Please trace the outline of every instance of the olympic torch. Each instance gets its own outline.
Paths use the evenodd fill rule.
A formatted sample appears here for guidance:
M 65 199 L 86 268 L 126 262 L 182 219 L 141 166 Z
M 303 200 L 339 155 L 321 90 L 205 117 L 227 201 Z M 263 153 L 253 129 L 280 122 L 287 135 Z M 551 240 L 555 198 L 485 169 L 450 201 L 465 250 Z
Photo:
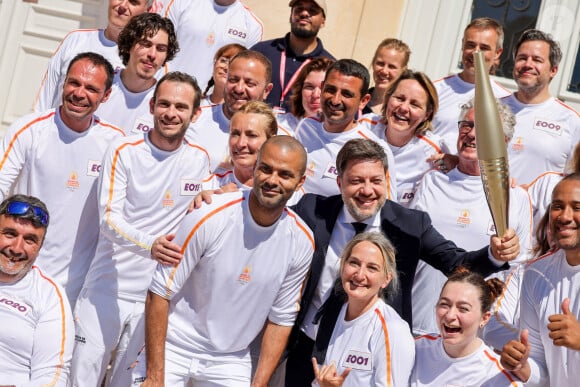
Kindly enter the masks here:
M 477 144 L 477 154 L 479 162 L 480 173 L 487 201 L 495 225 L 496 233 L 500 238 L 504 235 L 508 227 L 509 191 L 509 174 L 507 153 L 505 139 L 499 114 L 492 90 L 489 76 L 485 66 L 483 53 L 479 51 L 474 53 L 475 67 L 475 96 L 474 101 L 476 138 Z

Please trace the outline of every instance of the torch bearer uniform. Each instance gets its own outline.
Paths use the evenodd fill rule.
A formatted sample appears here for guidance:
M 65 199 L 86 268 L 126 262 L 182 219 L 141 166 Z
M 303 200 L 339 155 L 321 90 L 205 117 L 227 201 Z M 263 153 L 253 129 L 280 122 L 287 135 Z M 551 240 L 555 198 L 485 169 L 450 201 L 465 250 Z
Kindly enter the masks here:
M 165 151 L 157 148 L 148 140 L 150 136 L 146 133 L 125 138 L 112 144 L 104 158 L 103 169 L 99 183 L 99 204 L 101 219 L 101 233 L 98 241 L 96 254 L 92 262 L 74 312 L 76 328 L 76 341 L 74 351 L 72 372 L 75 386 L 96 386 L 103 377 L 113 352 L 117 348 L 117 362 L 123 361 L 130 338 L 144 342 L 144 332 L 138 328 L 143 315 L 145 298 L 157 262 L 150 257 L 151 246 L 157 237 L 174 232 L 183 218 L 192 199 L 201 189 L 201 181 L 208 173 L 209 159 L 204 149 L 185 142 L 175 151 Z M 126 370 L 114 367 L 112 373 Z M 137 354 L 130 357 L 133 361 Z
M 183 258 L 176 267 L 158 266 L 150 287 L 151 292 L 170 300 L 165 352 L 165 385 L 184 386 L 187 380 L 237 379 L 237 383 L 230 380 L 228 386 L 249 386 L 251 368 L 249 346 L 268 320 L 277 325 L 292 326 L 298 311 L 301 288 L 311 261 L 314 247 L 311 231 L 295 213 L 286 208 L 275 224 L 263 228 L 254 221 L 248 205 L 250 190 L 214 196 L 210 205 L 203 206 L 185 217 L 174 241 L 183 246 Z M 133 372 L 134 380 L 142 380 L 145 360 L 142 353 L 138 368 Z M 223 369 L 223 375 L 213 375 L 212 364 Z
M 5 198 L 12 191 L 42 198 L 50 210 L 52 226 L 48 228 L 43 246 L 35 263 L 64 288 L 70 303 L 73 307 L 80 292 L 96 248 L 99 231 L 97 196 L 97 180 L 101 170 L 101 160 L 111 142 L 123 136 L 122 130 L 95 117 L 86 131 L 79 133 L 65 126 L 58 108 L 41 113 L 33 113 L 17 120 L 7 131 L 0 146 L 3 154 L 0 164 L 0 199 Z
M 220 104 L 203 107 L 202 112 L 196 122 L 190 125 L 186 133 L 186 138 L 190 143 L 199 145 L 208 151 L 210 159 L 210 171 L 213 172 L 219 167 L 228 167 L 230 158 L 228 145 L 230 126 L 230 121 L 223 112 L 224 104 Z
M 324 364 L 328 365 L 334 362 L 337 368 L 337 373 L 341 374 L 345 368 L 352 368 L 342 387 L 375 386 L 407 386 L 414 362 L 414 342 L 407 323 L 389 306 L 379 299 L 368 311 L 351 321 L 346 321 L 345 316 L 348 303 L 344 304 L 337 319 L 328 347 Z
M 538 176 L 529 184 L 527 188 L 533 208 L 534 232 L 534 238 L 535 236 L 535 231 L 539 222 L 547 210 L 549 205 L 551 202 L 551 196 L 554 188 L 563 177 L 564 173 L 549 171 L 551 172 L 545 172 Z
M 552 97 L 539 104 L 523 104 L 513 95 L 502 99 L 511 109 L 515 115 L 516 121 L 513 137 L 508 145 L 508 153 L 510 176 L 516 178 L 518 184 L 528 184 L 541 174 L 547 171 L 563 172 L 574 148 L 580 139 L 580 115 L 570 107 L 559 100 Z
M 560 250 L 539 258 L 530 264 L 526 269 L 522 283 L 521 298 L 521 328 L 528 328 L 528 338 L 531 348 L 529 360 L 531 371 L 531 376 L 525 386 L 549 385 L 554 386 L 576 386 L 580 378 L 580 351 L 561 346 L 556 346 L 549 336 L 548 323 L 548 317 L 555 314 L 562 314 L 562 301 L 566 298 L 570 298 L 570 311 L 578 320 L 580 317 L 580 266 L 572 266 L 567 262 L 564 250 Z
M 67 34 L 53 55 L 43 78 L 35 103 L 34 110 L 39 112 L 58 107 L 62 101 L 62 92 L 65 78 L 70 61 L 78 54 L 82 52 L 94 52 L 100 54 L 112 64 L 114 69 L 124 68 L 124 66 L 118 52 L 118 48 L 116 43 L 106 38 L 104 33 L 104 29 L 83 29 L 81 30 L 74 30 Z
M 2 326 L 0 333 L 0 385 L 13 385 L 21 387 L 52 386 L 59 387 L 67 387 L 70 369 L 74 335 L 74 329 L 70 307 L 63 289 L 37 267 L 33 265 L 29 272 L 21 279 L 14 283 L 0 283 L 0 319 Z
M 499 362 L 499 356 L 490 348 L 482 342 L 478 349 L 472 354 L 458 358 L 452 358 L 445 352 L 442 337 L 426 335 L 416 338 L 416 357 L 415 366 L 412 374 L 410 386 L 415 387 L 469 386 L 488 387 L 513 387 L 522 386 L 521 382 L 517 381 L 517 378 L 504 369 Z
M 485 196 L 480 176 L 467 175 L 454 168 L 447 175 L 435 170 L 427 173 L 422 180 L 410 208 L 424 210 L 430 215 L 434 226 L 442 235 L 455 242 L 458 246 L 467 250 L 475 250 L 489 244 L 490 237 L 495 234 L 494 223 Z M 434 314 L 434 307 L 446 278 L 443 274 L 420 261 L 413 287 L 413 331 L 417 334 L 438 332 Z M 531 247 L 531 232 L 532 222 L 531 205 L 527 192 L 519 187 L 510 189 L 509 226 L 515 230 L 520 242 L 520 255 L 513 264 L 528 260 Z

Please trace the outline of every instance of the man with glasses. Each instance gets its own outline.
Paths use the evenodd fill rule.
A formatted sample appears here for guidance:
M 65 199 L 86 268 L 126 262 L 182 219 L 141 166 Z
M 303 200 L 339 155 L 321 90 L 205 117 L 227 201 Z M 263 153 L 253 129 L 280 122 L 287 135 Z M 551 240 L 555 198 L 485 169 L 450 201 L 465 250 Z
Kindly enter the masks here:
M 458 153 L 458 165 L 446 174 L 433 170 L 423 176 L 410 207 L 427 212 L 431 218 L 434 227 L 445 237 L 451 240 L 458 246 L 466 250 L 477 250 L 488 244 L 490 236 L 496 233 L 481 181 L 475 134 L 475 113 L 473 99 L 462 106 L 459 118 L 457 147 Z M 416 336 L 439 331 L 432 308 L 426 308 L 425 305 L 435 305 L 443 285 L 447 279 L 445 275 L 420 261 L 415 277 L 413 288 L 413 298 L 419 302 L 413 303 L 413 332 Z M 532 245 L 531 240 L 532 228 L 531 204 L 527 194 L 520 186 L 510 189 L 509 212 L 509 227 L 515 230 L 520 242 L 520 254 L 510 265 L 515 266 L 528 258 Z M 506 144 L 513 137 L 515 118 L 508 106 L 496 100 Z M 497 320 L 494 315 L 490 324 L 497 328 Z
M 122 130 L 98 119 L 94 114 L 99 105 L 109 98 L 114 74 L 112 66 L 103 56 L 93 53 L 81 53 L 71 61 L 64 84 L 61 107 L 25 116 L 14 122 L 7 131 L 0 146 L 0 200 L 13 191 L 42 198 L 50 209 L 53 217 L 53 225 L 47 233 L 43 249 L 39 254 L 39 262 L 46 272 L 65 288 L 66 294 L 73 309 L 95 251 L 99 230 L 99 218 L 97 206 L 96 184 L 105 150 L 116 137 L 123 136 Z
M 340 194 L 327 197 L 309 194 L 304 195 L 298 203 L 292 207 L 313 231 L 316 249 L 313 256 L 311 270 L 302 295 L 300 311 L 297 317 L 286 368 L 286 386 L 310 386 L 314 377 L 311 359 L 316 338 L 316 350 L 324 351 L 333 331 L 333 325 L 323 325 L 319 318 L 322 313 L 326 321 L 335 321 L 342 304 L 337 297 L 331 297 L 336 279 L 339 275 L 339 257 L 347 242 L 364 226 L 364 231 L 381 231 L 391 240 L 397 252 L 397 268 L 400 280 L 400 290 L 389 303 L 412 327 L 412 304 L 418 302 L 424 304 L 421 300 L 417 301 L 411 291 L 418 262 L 422 260 L 448 275 L 459 265 L 467 265 L 471 270 L 487 275 L 509 266 L 504 263 L 515 258 L 519 251 L 519 242 L 511 228 L 502 239 L 495 237 L 490 238 L 490 245 L 475 251 L 467 252 L 442 236 L 432 225 L 430 217 L 424 212 L 405 208 L 387 198 L 387 181 L 385 177 L 388 167 L 387 156 L 383 147 L 369 139 L 352 139 L 343 146 L 336 157 L 337 179 Z
M 285 104 L 289 97 L 291 88 L 301 67 L 307 63 L 313 58 L 321 56 L 331 59 L 335 59 L 329 52 L 324 49 L 322 42 L 317 36 L 320 30 L 325 24 L 327 12 L 326 0 L 293 0 L 288 4 L 291 8 L 290 21 L 290 32 L 283 37 L 261 42 L 251 48 L 262 53 L 272 62 L 273 74 L 272 78 L 273 86 L 272 91 L 265 101 L 272 106 L 286 109 Z
M 70 307 L 62 288 L 46 275 L 42 268 L 33 265 L 43 244 L 49 222 L 49 215 L 45 204 L 34 196 L 14 195 L 0 203 L 0 319 L 2 326 L 0 333 L 0 385 L 5 386 L 23 385 L 30 386 L 49 385 L 59 387 L 66 387 L 68 383 L 74 336 L 74 329 Z

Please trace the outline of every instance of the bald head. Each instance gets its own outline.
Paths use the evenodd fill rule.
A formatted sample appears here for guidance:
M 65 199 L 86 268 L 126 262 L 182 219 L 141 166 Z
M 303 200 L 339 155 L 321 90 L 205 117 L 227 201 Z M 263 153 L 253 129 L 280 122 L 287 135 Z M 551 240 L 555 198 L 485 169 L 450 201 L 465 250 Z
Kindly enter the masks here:
M 258 155 L 258 161 L 266 148 L 274 147 L 275 151 L 281 153 L 279 154 L 295 153 L 294 157 L 296 162 L 295 166 L 298 168 L 298 173 L 301 177 L 305 173 L 307 160 L 307 155 L 303 145 L 293 137 L 285 135 L 281 135 L 277 136 L 274 136 L 268 139 L 262 146 Z

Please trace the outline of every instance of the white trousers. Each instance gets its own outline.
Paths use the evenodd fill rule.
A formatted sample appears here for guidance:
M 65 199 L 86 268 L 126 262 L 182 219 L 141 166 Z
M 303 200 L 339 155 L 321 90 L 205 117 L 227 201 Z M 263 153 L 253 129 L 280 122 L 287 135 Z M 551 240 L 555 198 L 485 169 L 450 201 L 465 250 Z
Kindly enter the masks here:
M 192 355 L 188 360 L 182 356 L 174 354 L 166 348 L 165 375 L 165 386 L 180 387 L 249 387 L 251 383 L 251 361 L 249 357 L 236 359 L 232 357 L 207 359 L 207 356 L 199 357 Z M 145 351 L 141 351 L 136 366 L 133 370 L 133 377 L 131 386 L 138 386 L 145 381 L 146 373 L 146 356 Z
M 100 387 L 111 359 L 115 354 L 115 360 L 110 375 L 113 380 L 121 380 L 118 385 L 127 386 L 131 379 L 131 370 L 127 363 L 129 359 L 136 359 L 138 350 L 143 346 L 145 334 L 144 329 L 144 302 L 127 301 L 118 299 L 115 295 L 98 293 L 89 289 L 83 289 L 75 307 L 74 313 L 76 334 L 71 371 L 73 387 Z M 130 342 L 134 343 L 133 354 L 127 352 Z M 124 378 L 116 373 L 118 373 L 124 374 Z

